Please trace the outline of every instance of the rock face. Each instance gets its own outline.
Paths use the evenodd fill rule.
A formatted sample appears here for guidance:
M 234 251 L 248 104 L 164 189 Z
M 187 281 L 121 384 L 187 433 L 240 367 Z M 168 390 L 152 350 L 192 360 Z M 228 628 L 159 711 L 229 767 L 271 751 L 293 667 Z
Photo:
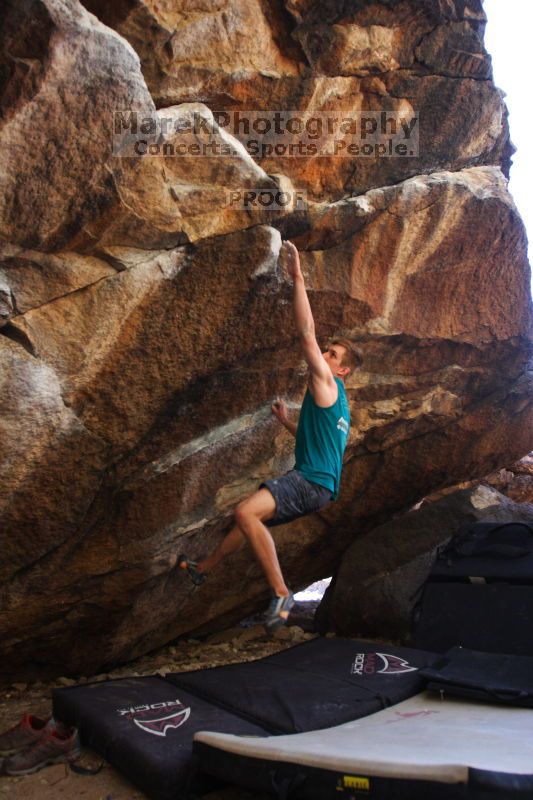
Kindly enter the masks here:
M 533 503 L 533 454 L 529 454 L 508 468 L 503 468 L 486 477 L 486 482 L 516 502 L 521 503 Z
M 440 487 L 487 474 L 532 450 L 531 311 L 525 232 L 505 184 L 511 149 L 502 97 L 491 81 L 490 59 L 483 49 L 484 16 L 479 0 L 365 3 L 239 0 L 178 2 L 74 0 L 7 1 L 1 35 L 0 380 L 2 475 L 0 494 L 0 674 L 84 674 L 147 652 L 187 631 L 214 629 L 259 608 L 266 596 L 265 581 L 246 550 L 196 591 L 172 568 L 177 552 L 206 553 L 228 529 L 234 506 L 268 476 L 292 466 L 292 440 L 269 413 L 276 394 L 299 404 L 307 381 L 292 323 L 291 284 L 278 260 L 282 235 L 298 245 L 320 338 L 347 334 L 364 350 L 364 365 L 347 383 L 353 422 L 339 502 L 276 532 L 281 562 L 294 587 L 331 574 L 353 540 Z M 363 110 L 398 120 L 420 113 L 418 156 L 282 156 L 261 148 L 256 156 L 220 122 L 220 113 L 291 110 L 305 120 Z M 112 149 L 116 111 L 173 123 L 157 144 L 168 148 L 140 157 Z M 256 210 L 226 202 L 231 190 L 300 192 L 306 202 Z M 183 143 L 201 148 L 207 127 L 222 153 L 209 157 L 169 154 Z M 326 131 L 323 147 L 335 144 Z

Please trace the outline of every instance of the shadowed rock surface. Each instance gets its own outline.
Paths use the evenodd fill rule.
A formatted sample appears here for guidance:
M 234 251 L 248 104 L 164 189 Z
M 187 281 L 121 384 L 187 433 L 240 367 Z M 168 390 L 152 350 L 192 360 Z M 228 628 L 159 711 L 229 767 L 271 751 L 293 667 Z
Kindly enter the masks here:
M 352 427 L 339 501 L 321 513 L 276 530 L 280 560 L 295 589 L 332 574 L 350 543 L 436 489 L 487 474 L 532 450 L 531 309 L 525 231 L 505 184 L 511 151 L 502 94 L 492 85 L 490 60 L 483 48 L 484 15 L 478 0 L 410 2 L 194 2 L 15 0 L 8 2 L 1 34 L 0 168 L 0 394 L 2 474 L 0 493 L 0 675 L 86 674 L 146 653 L 186 632 L 218 630 L 257 610 L 266 600 L 265 581 L 246 550 L 195 591 L 173 567 L 177 552 L 203 555 L 228 531 L 233 507 L 267 476 L 291 467 L 293 441 L 269 413 L 275 395 L 285 395 L 295 407 L 302 400 L 306 377 L 292 323 L 291 285 L 278 258 L 282 237 L 290 236 L 299 248 L 320 339 L 347 334 L 363 348 L 364 364 L 348 382 Z M 165 141 L 197 143 L 189 120 L 238 110 L 291 109 L 303 115 L 384 110 L 396 117 L 420 111 L 420 155 L 408 158 L 252 157 L 232 133 L 216 127 L 214 136 L 235 148 L 234 157 L 116 157 L 111 150 L 114 110 L 165 116 L 178 125 Z M 225 190 L 290 187 L 307 194 L 307 206 L 255 213 L 227 206 Z

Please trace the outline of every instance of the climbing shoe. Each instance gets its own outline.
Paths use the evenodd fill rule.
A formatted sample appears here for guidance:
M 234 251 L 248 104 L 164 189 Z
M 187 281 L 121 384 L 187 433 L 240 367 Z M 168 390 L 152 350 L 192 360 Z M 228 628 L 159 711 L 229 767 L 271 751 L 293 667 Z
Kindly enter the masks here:
M 207 576 L 198 570 L 198 563 L 188 558 L 185 554 L 181 554 L 178 558 L 177 563 L 178 567 L 186 571 L 190 579 L 194 585 L 199 586 L 203 584 Z
M 289 616 L 290 610 L 294 604 L 294 597 L 291 591 L 288 596 L 279 596 L 274 593 L 264 617 L 263 624 L 268 633 L 273 632 L 282 626 L 286 624 Z

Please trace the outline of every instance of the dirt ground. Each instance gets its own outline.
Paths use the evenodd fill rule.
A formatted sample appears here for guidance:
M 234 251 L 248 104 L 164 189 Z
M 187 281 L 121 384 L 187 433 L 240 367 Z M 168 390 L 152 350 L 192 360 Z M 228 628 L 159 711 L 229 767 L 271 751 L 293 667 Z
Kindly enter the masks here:
M 267 637 L 262 626 L 237 627 L 213 636 L 206 641 L 182 640 L 108 673 L 80 679 L 78 683 L 122 677 L 158 674 L 204 668 L 263 657 L 314 637 L 314 633 L 306 632 L 298 624 L 292 624 L 277 633 L 274 639 Z M 50 766 L 37 773 L 19 778 L 0 776 L 0 799 L 21 800 L 148 800 L 147 796 L 135 787 L 97 754 L 84 747 L 79 764 L 86 767 L 95 767 L 103 763 L 102 769 L 95 775 L 77 775 L 65 764 Z M 0 704 L 0 732 L 17 723 L 23 713 L 30 712 L 44 718 L 51 715 L 51 692 L 53 688 L 77 683 L 65 677 L 50 683 L 14 684 L 2 693 Z M 233 788 L 205 795 L 205 800 L 263 800 L 256 794 Z M 298 621 L 306 628 L 306 612 Z

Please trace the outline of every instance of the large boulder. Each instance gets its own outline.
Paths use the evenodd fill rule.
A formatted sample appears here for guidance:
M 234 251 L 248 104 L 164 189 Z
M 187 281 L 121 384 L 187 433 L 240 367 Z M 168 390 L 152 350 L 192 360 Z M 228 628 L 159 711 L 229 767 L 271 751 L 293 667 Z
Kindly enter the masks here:
M 524 228 L 506 186 L 510 147 L 501 93 L 494 87 L 482 41 L 484 18 L 479 2 L 428 2 L 420 14 L 413 3 L 270 3 L 184 3 L 123 0 L 117 4 L 72 0 L 8 1 L 1 41 L 3 202 L 0 218 L 0 394 L 2 474 L 0 485 L 0 675 L 85 673 L 139 655 L 184 633 L 226 625 L 259 608 L 266 596 L 265 581 L 247 549 L 219 569 L 198 592 L 174 568 L 177 552 L 206 553 L 231 526 L 233 507 L 266 477 L 292 466 L 293 440 L 269 412 L 273 398 L 284 393 L 294 408 L 301 400 L 307 379 L 292 321 L 291 283 L 278 259 L 282 236 L 292 236 L 300 250 L 320 340 L 345 334 L 360 343 L 364 365 L 347 383 L 353 421 L 339 501 L 317 514 L 276 530 L 280 559 L 295 588 L 332 574 L 350 543 L 436 489 L 488 474 L 533 450 L 531 391 L 531 304 Z M 217 123 L 215 111 L 260 108 L 267 100 L 271 109 L 291 109 L 311 116 L 317 111 L 382 107 L 392 114 L 420 110 L 420 155 L 407 158 L 254 158 L 238 136 Z M 114 111 L 173 121 L 163 143 L 201 145 L 204 127 L 194 131 L 193 117 L 210 124 L 214 138 L 234 152 L 214 158 L 129 153 L 127 137 L 113 150 Z M 255 211 L 225 203 L 227 190 L 279 189 L 306 194 L 305 205 Z

